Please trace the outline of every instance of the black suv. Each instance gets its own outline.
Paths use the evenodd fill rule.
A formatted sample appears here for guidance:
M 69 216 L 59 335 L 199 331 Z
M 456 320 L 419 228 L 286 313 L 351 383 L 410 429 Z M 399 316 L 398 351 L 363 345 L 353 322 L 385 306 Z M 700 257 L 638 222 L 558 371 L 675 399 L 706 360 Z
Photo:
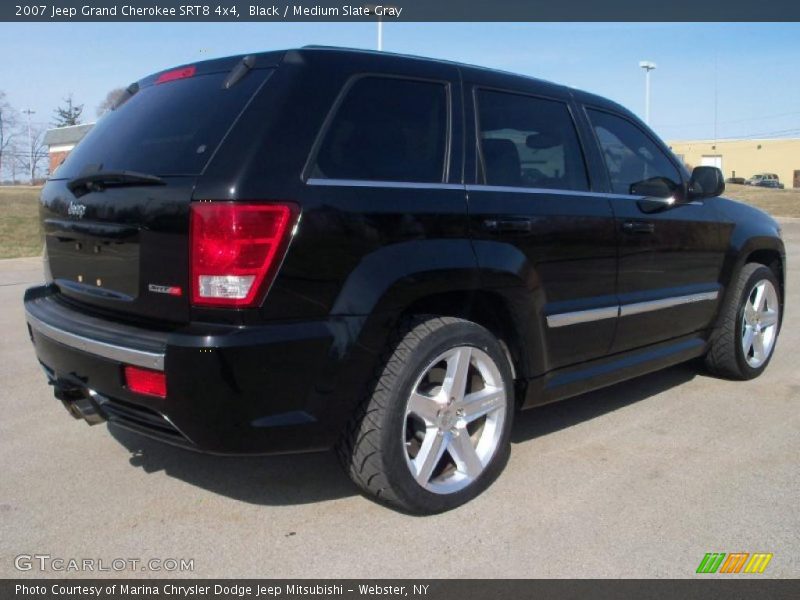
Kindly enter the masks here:
M 785 253 L 776 221 L 756 209 L 719 197 L 725 185 L 717 168 L 699 167 L 690 175 L 657 137 L 629 111 L 601 97 L 539 80 L 460 64 L 380 53 L 313 47 L 202 62 L 153 75 L 133 84 L 111 113 L 103 117 L 47 182 L 41 196 L 41 219 L 46 238 L 46 285 L 27 290 L 24 308 L 37 355 L 58 397 L 73 415 L 94 423 L 104 420 L 185 447 L 216 453 L 271 453 L 336 448 L 355 483 L 383 501 L 411 512 L 437 512 L 459 505 L 485 489 L 505 465 L 514 410 L 544 404 L 698 357 L 721 376 L 746 380 L 762 373 L 770 359 L 780 326 L 784 295 Z

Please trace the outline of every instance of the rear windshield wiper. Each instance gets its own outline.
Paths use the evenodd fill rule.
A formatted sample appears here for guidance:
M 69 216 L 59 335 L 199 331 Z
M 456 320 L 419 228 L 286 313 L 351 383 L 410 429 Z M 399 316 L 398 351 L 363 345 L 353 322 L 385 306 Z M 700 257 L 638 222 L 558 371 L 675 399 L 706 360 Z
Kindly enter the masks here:
M 251 55 L 247 55 L 233 68 L 226 78 L 221 87 L 226 90 L 231 88 L 237 83 L 255 66 L 256 58 Z
M 139 90 L 139 85 L 136 81 L 130 85 L 116 98 L 111 107 L 110 107 L 112 111 L 116 110 L 136 94 Z
M 67 183 L 67 187 L 76 195 L 79 196 L 90 192 L 101 191 L 110 187 L 125 187 L 159 185 L 165 185 L 165 181 L 161 178 L 157 176 L 130 171 L 99 171 L 93 173 L 81 176 L 71 180 Z

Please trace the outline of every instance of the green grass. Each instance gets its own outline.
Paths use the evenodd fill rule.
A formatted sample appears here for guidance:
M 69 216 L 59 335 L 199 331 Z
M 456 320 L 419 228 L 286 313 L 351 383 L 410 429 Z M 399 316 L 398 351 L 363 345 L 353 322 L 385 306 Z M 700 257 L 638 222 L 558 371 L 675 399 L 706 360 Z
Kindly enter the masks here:
M 41 187 L 15 186 L 13 187 L 0 187 L 0 258 L 10 258 L 41 255 L 43 244 L 38 215 L 38 198 Z
M 42 238 L 38 218 L 38 198 L 41 187 L 15 186 L 13 187 L 0 187 L 0 259 L 40 255 L 42 248 Z M 800 217 L 800 190 L 780 190 L 728 184 L 725 195 L 763 209 L 774 216 L 783 217 Z

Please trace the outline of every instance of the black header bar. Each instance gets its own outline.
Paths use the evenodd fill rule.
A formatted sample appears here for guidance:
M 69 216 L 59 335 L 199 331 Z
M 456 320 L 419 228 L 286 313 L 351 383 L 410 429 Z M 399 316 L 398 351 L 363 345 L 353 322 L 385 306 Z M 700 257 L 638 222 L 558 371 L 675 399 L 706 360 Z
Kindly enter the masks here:
M 198 0 L 194 3 L 172 0 L 4 0 L 0 5 L 0 22 L 108 22 L 112 21 L 145 22 L 271 22 L 292 21 L 296 22 L 371 21 L 381 19 L 387 22 L 693 22 L 765 22 L 800 21 L 800 1 L 796 0 L 672 0 L 663 1 L 631 0 L 389 0 L 388 4 L 375 0 L 313 0 L 274 1 L 266 0 Z

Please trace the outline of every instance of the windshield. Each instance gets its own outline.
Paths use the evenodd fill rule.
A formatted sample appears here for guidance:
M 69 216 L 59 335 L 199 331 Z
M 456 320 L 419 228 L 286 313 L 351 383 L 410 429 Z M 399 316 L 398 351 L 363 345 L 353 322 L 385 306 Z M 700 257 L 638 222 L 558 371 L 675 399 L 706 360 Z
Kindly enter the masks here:
M 177 175 L 195 175 L 200 174 L 228 130 L 238 117 L 248 101 L 273 71 L 268 69 L 252 71 L 229 89 L 222 89 L 228 73 L 212 73 L 144 87 L 118 108 L 103 116 L 55 172 L 53 178 L 76 178 L 89 167 L 106 171 L 126 170 L 162 176 Z

